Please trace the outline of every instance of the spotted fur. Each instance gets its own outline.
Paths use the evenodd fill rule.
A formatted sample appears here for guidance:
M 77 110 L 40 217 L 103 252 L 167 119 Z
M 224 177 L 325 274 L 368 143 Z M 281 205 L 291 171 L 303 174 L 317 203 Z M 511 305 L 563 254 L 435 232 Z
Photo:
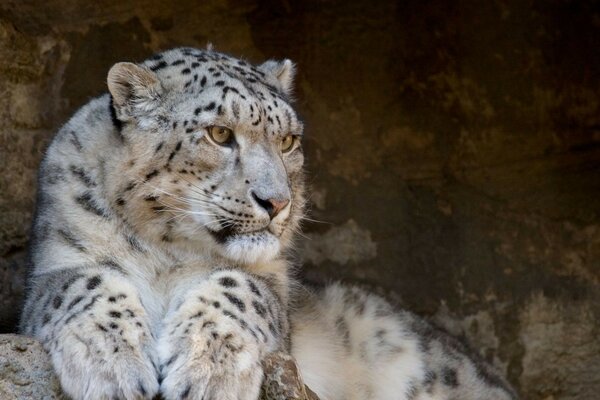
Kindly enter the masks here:
M 209 50 L 182 48 L 158 54 L 140 64 L 118 63 L 108 72 L 108 93 L 90 101 L 57 133 L 40 167 L 38 204 L 33 230 L 29 292 L 22 316 L 21 331 L 39 338 L 48 350 L 65 392 L 75 399 L 148 399 L 160 392 L 167 399 L 257 399 L 262 376 L 261 361 L 265 354 L 279 349 L 290 350 L 298 360 L 307 382 L 323 399 L 388 399 L 512 398 L 503 380 L 465 355 L 465 350 L 410 314 L 394 314 L 383 300 L 353 289 L 333 286 L 320 295 L 303 296 L 306 305 L 290 314 L 290 269 L 283 255 L 291 245 L 305 206 L 302 146 L 303 126 L 291 105 L 292 62 L 269 61 L 259 66 Z M 232 129 L 230 140 L 219 144 L 210 136 L 211 125 Z M 282 152 L 282 141 L 292 134 L 294 146 Z

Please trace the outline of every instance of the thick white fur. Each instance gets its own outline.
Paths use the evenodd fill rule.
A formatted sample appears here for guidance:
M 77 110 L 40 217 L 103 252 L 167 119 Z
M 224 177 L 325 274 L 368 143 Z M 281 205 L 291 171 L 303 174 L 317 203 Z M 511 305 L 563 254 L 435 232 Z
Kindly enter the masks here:
M 273 350 L 284 349 L 287 337 L 307 384 L 324 400 L 361 399 L 515 399 L 503 380 L 474 358 L 462 347 L 408 312 L 395 312 L 383 299 L 351 287 L 333 285 L 321 291 L 293 293 L 288 264 L 282 256 L 299 224 L 304 202 L 302 166 L 303 158 L 299 143 L 288 153 L 282 154 L 278 144 L 288 133 L 301 137 L 302 126 L 289 103 L 295 69 L 291 61 L 269 61 L 257 68 L 234 58 L 210 51 L 176 48 L 137 65 L 122 62 L 112 68 L 108 78 L 117 122 L 111 116 L 109 94 L 90 101 L 60 130 L 48 150 L 40 171 L 40 199 L 33 229 L 30 288 L 22 319 L 22 332 L 39 337 L 50 354 L 65 392 L 74 399 L 151 399 L 159 390 L 166 399 L 257 400 L 262 374 L 260 359 Z M 208 140 L 206 126 L 225 125 L 235 131 L 235 146 L 219 146 Z M 290 198 L 290 204 L 275 216 L 270 216 L 263 199 Z M 290 297 L 299 298 L 302 305 L 290 313 L 291 331 L 287 319 Z M 237 229 L 230 236 L 218 236 L 221 226 Z

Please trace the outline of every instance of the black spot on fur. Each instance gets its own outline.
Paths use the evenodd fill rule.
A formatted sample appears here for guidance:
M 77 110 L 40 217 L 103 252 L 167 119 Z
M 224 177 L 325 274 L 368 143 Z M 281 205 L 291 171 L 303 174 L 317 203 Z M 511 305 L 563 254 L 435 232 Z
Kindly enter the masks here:
M 177 359 L 178 355 L 177 354 L 173 355 L 173 356 L 169 358 L 165 364 L 165 366 L 169 366 Z
M 75 147 L 77 151 L 81 152 L 83 149 L 83 147 L 75 131 L 71 130 L 69 133 L 70 138 L 69 140 L 71 144 Z M 112 106 L 111 109 L 112 111 Z
M 67 310 L 71 310 L 72 308 L 83 300 L 83 298 L 82 296 L 78 296 L 70 302 L 67 308 Z
M 73 236 L 73 234 L 69 231 L 59 229 L 57 232 L 66 243 L 72 247 L 82 252 L 86 252 L 87 251 L 86 247 L 82 245 L 78 239 Z
M 437 375 L 434 371 L 430 370 L 426 370 L 425 377 L 423 381 L 423 385 L 429 394 L 433 390 L 433 386 L 437 379 Z
M 203 329 L 208 327 L 212 327 L 216 325 L 214 321 L 208 320 L 209 321 L 205 321 L 202 326 Z
M 442 380 L 444 384 L 450 387 L 454 388 L 458 386 L 458 380 L 456 370 L 448 367 L 444 367 L 442 371 Z
M 264 306 L 255 300 L 254 301 L 253 299 L 252 304 L 255 310 L 258 315 L 264 318 L 266 314 L 266 310 Z
M 53 300 L 53 307 L 56 309 L 60 308 L 63 302 L 63 297 L 61 296 L 56 296 Z
M 223 295 L 227 298 L 229 302 L 233 305 L 241 312 L 245 312 L 246 308 L 246 306 L 244 302 L 239 298 L 231 293 L 227 292 L 224 292 Z
M 83 209 L 89 212 L 101 217 L 108 218 L 107 212 L 100 207 L 96 202 L 96 201 L 92 196 L 91 192 L 85 192 L 85 193 L 75 198 L 76 203 L 80 205 Z
M 210 103 L 206 106 L 204 108 L 205 111 L 210 111 L 214 109 L 215 109 L 216 105 L 215 102 L 212 102 Z
M 118 272 L 124 275 L 126 275 L 126 273 L 123 267 L 114 260 L 109 258 L 107 258 L 100 261 L 101 265 Z
M 64 181 L 65 180 L 64 171 L 59 165 L 50 165 L 45 169 L 44 174 L 49 185 L 50 184 L 55 184 L 60 181 Z
M 73 165 L 72 164 L 69 168 L 72 174 L 80 180 L 85 186 L 89 188 L 94 187 L 97 185 L 94 181 L 86 172 L 82 167 L 77 167 Z
M 125 188 L 124 190 L 125 192 L 130 191 L 137 185 L 135 182 L 129 182 L 129 183 Z
M 262 295 L 260 291 L 256 285 L 255 283 L 250 280 L 247 281 L 247 282 L 249 286 L 251 291 L 256 295 L 259 297 L 262 297 Z
M 127 235 L 126 238 L 127 241 L 131 247 L 133 249 L 140 252 L 144 252 L 145 250 L 142 246 L 140 242 L 133 236 L 131 235 Z
M 155 72 L 159 70 L 168 66 L 168 64 L 164 61 L 162 61 L 150 67 L 151 70 Z
M 153 170 L 153 171 L 147 174 L 145 178 L 146 181 L 148 181 L 153 178 L 159 174 L 159 171 L 157 170 Z
M 234 118 L 238 119 L 240 115 L 240 108 L 239 103 L 235 102 L 232 102 L 232 110 L 234 117 Z
M 269 322 L 268 327 L 273 336 L 277 336 L 277 331 L 275 327 L 271 322 L 270 324 Z
M 164 144 L 165 143 L 161 141 L 157 147 L 155 149 L 155 153 L 158 153 L 162 148 Z
M 92 290 L 96 288 L 100 285 L 102 281 L 100 277 L 101 276 L 94 276 L 88 280 L 86 287 L 88 290 Z
M 221 285 L 228 288 L 239 286 L 236 280 L 230 277 L 223 277 L 219 279 L 220 286 Z
M 182 141 L 180 140 L 175 147 L 175 151 L 177 152 L 177 151 L 181 150 L 181 145 Z
M 236 320 L 238 319 L 237 316 L 230 311 L 226 310 L 224 310 L 222 311 L 223 315 L 224 315 L 231 319 Z
M 62 289 L 63 292 L 67 291 L 75 282 L 83 277 L 83 275 L 79 274 L 72 276 L 68 281 L 63 284 Z
M 177 60 L 171 63 L 171 66 L 175 66 L 180 65 L 185 63 L 186 62 L 182 59 L 178 59 L 180 60 Z
M 188 398 L 191 390 L 191 384 L 188 384 L 182 393 L 180 397 L 181 400 L 184 400 Z

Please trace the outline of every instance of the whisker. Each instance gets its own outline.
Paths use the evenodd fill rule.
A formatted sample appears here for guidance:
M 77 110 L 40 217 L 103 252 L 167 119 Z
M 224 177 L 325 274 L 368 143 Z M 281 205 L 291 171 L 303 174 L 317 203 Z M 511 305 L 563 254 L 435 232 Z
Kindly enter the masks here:
M 299 219 L 300 220 L 307 221 L 311 222 L 324 224 L 333 225 L 333 223 L 328 221 L 317 220 L 315 219 L 304 216 L 300 216 Z

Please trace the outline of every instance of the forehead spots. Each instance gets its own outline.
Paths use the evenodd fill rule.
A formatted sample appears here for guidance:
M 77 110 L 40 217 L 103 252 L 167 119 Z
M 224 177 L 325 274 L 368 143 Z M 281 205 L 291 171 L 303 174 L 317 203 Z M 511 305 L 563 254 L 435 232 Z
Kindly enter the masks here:
M 216 52 L 187 48 L 181 48 L 159 54 L 146 61 L 146 66 L 155 72 L 168 90 L 173 93 L 174 101 L 181 101 L 192 105 L 183 104 L 180 113 L 172 124 L 174 130 L 179 125 L 185 125 L 184 130 L 190 133 L 195 129 L 185 124 L 185 120 L 209 121 L 216 120 L 219 124 L 244 125 L 254 131 L 261 131 L 271 136 L 275 135 L 300 134 L 301 126 L 285 95 L 274 86 L 274 77 L 269 78 L 264 72 L 242 60 L 236 59 Z M 186 94 L 181 100 L 177 100 L 177 93 Z

